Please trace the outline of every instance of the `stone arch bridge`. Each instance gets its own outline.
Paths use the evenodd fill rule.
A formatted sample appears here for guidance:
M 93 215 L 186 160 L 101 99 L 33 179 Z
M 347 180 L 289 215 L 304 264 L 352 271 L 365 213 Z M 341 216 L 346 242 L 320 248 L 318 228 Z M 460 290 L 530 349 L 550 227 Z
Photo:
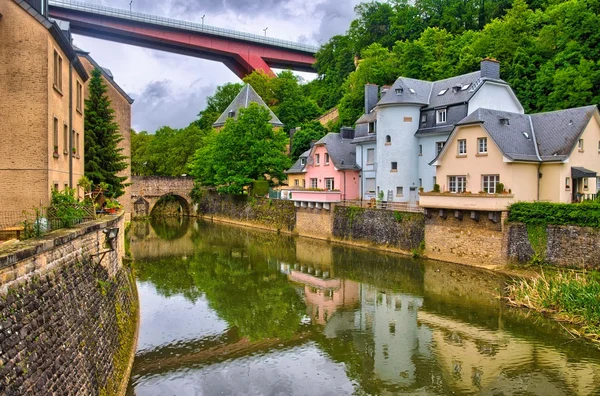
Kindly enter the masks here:
M 192 177 L 174 177 L 152 176 L 132 176 L 131 194 L 131 198 L 133 209 L 132 213 L 133 217 L 140 217 L 147 216 L 151 214 L 156 204 L 164 197 L 171 196 L 177 200 L 181 205 L 183 215 L 189 215 L 193 205 L 191 197 L 191 193 L 194 183 Z

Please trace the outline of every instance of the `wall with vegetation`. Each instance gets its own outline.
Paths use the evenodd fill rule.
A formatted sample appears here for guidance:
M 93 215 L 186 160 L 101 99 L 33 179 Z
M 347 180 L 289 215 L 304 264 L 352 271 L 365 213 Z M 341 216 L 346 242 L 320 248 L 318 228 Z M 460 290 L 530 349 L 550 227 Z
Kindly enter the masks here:
M 340 239 L 365 242 L 417 253 L 421 250 L 422 244 L 425 238 L 425 219 L 423 215 L 418 213 L 409 213 L 354 207 L 346 207 L 336 206 L 333 213 L 333 236 Z
M 273 200 L 266 198 L 241 195 L 239 196 L 204 192 L 195 198 L 198 205 L 198 214 L 209 217 L 219 218 L 223 218 L 244 223 L 255 224 L 276 230 L 293 231 L 295 227 L 296 212 L 293 201 L 277 200 Z
M 42 239 L 20 242 L 0 249 L 0 394 L 69 394 L 110 395 L 124 392 L 132 362 L 138 321 L 138 303 L 134 280 L 131 271 L 122 265 L 123 243 L 123 215 L 109 219 L 92 222 L 73 229 L 57 231 Z M 93 256 L 104 249 L 104 235 L 103 230 L 109 227 L 120 227 L 116 250 L 103 256 Z

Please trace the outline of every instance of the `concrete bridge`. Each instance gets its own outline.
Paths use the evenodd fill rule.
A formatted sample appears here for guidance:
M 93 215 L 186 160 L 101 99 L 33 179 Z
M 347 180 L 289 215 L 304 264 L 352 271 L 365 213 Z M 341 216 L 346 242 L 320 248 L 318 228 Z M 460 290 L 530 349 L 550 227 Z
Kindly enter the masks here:
M 172 197 L 180 203 L 183 215 L 189 215 L 193 205 L 191 197 L 191 193 L 194 183 L 192 177 L 173 177 L 151 176 L 132 176 L 131 195 L 133 208 L 132 217 L 141 217 L 150 215 L 159 201 L 163 198 L 168 197 Z

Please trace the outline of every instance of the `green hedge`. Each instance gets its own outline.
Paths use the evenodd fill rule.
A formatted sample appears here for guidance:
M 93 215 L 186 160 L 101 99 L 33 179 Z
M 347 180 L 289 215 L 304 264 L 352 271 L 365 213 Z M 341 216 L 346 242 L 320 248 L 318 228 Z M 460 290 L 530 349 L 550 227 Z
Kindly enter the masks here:
M 524 223 L 530 225 L 544 225 L 548 224 L 557 225 L 571 225 L 600 228 L 600 202 L 586 202 L 579 204 L 569 204 L 538 202 L 533 203 L 523 202 L 519 202 L 509 206 L 509 214 L 508 221 Z
M 262 197 L 266 196 L 269 192 L 269 190 L 270 186 L 269 181 L 263 180 L 257 180 L 252 183 L 251 190 L 252 194 L 256 196 L 260 196 Z

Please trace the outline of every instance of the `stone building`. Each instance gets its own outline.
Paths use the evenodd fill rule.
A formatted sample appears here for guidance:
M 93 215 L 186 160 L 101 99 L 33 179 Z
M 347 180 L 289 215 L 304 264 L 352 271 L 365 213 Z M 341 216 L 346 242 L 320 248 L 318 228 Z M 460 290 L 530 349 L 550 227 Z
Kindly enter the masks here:
M 17 213 L 49 204 L 52 188 L 61 190 L 70 186 L 75 188 L 78 180 L 84 173 L 84 105 L 85 85 L 88 75 L 71 45 L 69 32 L 62 31 L 58 24 L 47 18 L 47 3 L 41 0 L 1 0 L 0 6 L 0 112 L 2 119 L 0 126 L 0 212 Z
M 119 148 L 123 149 L 122 154 L 126 156 L 128 165 L 127 169 L 119 173 L 119 176 L 127 176 L 126 183 L 131 183 L 131 107 L 133 100 L 116 82 L 110 70 L 101 66 L 92 58 L 88 52 L 74 46 L 75 51 L 78 56 L 80 61 L 87 72 L 91 75 L 92 70 L 96 68 L 102 72 L 102 77 L 107 88 L 107 94 L 115 113 L 115 117 L 114 121 L 119 125 L 119 132 L 123 139 L 119 144 Z M 119 202 L 123 205 L 127 218 L 131 215 L 132 211 L 131 192 L 130 185 L 124 189 L 125 192 L 123 196 L 118 198 Z M 88 99 L 88 90 L 86 89 L 85 98 Z

